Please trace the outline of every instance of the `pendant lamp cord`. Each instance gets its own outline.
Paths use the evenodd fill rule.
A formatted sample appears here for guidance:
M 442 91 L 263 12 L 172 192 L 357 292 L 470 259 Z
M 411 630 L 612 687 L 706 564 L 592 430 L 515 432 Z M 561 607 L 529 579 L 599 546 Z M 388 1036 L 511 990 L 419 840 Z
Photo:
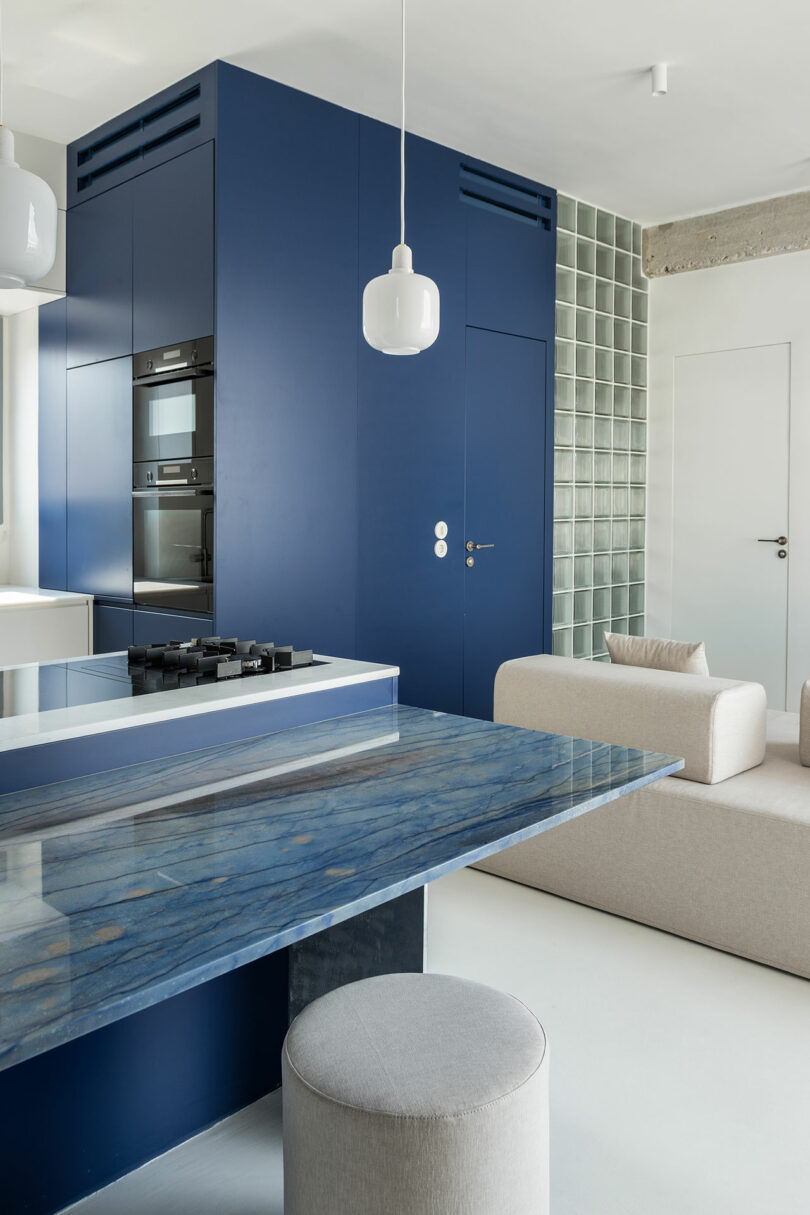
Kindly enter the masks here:
M 406 0 L 401 0 L 401 130 L 400 153 L 401 186 L 400 193 L 400 244 L 405 245 L 405 14 Z

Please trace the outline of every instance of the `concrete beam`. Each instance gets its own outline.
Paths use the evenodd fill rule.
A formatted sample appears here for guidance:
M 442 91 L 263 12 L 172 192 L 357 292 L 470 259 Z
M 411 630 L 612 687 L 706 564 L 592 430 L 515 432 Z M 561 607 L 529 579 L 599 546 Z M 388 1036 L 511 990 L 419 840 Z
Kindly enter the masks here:
M 644 272 L 647 277 L 657 277 L 810 249 L 810 190 L 648 228 L 643 231 L 642 251 Z

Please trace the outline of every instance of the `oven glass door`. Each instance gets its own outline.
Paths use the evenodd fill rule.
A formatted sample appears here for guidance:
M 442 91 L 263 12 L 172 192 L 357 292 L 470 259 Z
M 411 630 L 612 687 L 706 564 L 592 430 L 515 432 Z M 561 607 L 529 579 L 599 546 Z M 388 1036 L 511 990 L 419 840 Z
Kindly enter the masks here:
M 133 596 L 136 603 L 176 609 L 211 613 L 213 609 L 213 560 L 214 496 L 212 490 L 174 489 L 158 491 L 136 491 L 133 495 Z
M 206 376 L 133 386 L 133 457 L 134 461 L 183 460 L 213 456 L 213 376 Z

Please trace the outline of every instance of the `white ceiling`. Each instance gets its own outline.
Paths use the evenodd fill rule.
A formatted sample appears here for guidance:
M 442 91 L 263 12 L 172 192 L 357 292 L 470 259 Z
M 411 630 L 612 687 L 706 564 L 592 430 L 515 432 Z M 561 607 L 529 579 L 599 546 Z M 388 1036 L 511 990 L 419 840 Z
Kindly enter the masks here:
M 803 0 L 562 0 L 409 0 L 409 129 L 649 224 L 810 187 L 810 73 L 807 68 L 810 9 Z M 6 119 L 10 126 L 65 143 L 215 58 L 222 58 L 373 116 L 397 122 L 398 0 L 2 0 L 7 62 Z M 657 59 L 670 63 L 670 95 L 652 99 L 647 69 Z

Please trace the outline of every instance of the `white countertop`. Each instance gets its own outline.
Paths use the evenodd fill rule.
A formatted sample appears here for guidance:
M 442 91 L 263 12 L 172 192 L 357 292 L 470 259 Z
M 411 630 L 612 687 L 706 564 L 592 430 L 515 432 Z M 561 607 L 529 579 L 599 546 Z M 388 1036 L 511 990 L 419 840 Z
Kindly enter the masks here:
M 93 596 L 89 594 L 78 593 L 15 585 L 0 585 L 0 609 L 37 608 L 52 608 L 92 602 Z
M 14 713 L 0 719 L 0 752 L 184 717 L 394 677 L 400 673 L 398 667 L 316 655 L 321 665 L 135 696 L 129 695 L 66 707 L 39 710 L 40 674 L 47 668 L 53 669 L 66 666 L 64 662 L 36 663 L 0 669 L 12 694 L 4 698 L 4 713 Z M 80 665 L 83 670 L 110 659 L 127 659 L 124 651 L 112 655 L 98 655 L 72 660 L 71 667 Z

